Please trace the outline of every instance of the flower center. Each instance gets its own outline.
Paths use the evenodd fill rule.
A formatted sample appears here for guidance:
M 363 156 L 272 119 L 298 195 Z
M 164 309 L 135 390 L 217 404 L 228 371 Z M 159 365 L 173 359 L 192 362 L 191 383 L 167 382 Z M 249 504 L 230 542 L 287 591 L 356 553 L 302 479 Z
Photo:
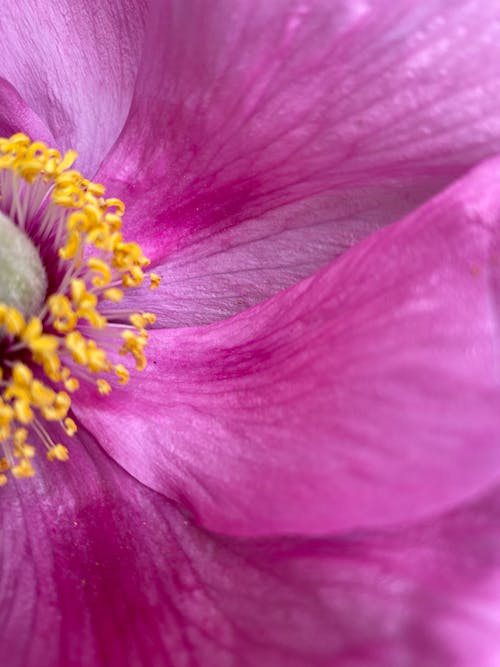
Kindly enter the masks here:
M 0 210 L 0 302 L 15 308 L 25 315 L 33 313 L 40 308 L 46 293 L 47 285 L 47 277 L 39 255 L 29 236 L 22 231 L 5 215 Z
M 7 483 L 9 473 L 17 478 L 34 475 L 32 460 L 40 446 L 46 449 L 48 460 L 68 460 L 68 448 L 58 441 L 57 430 L 71 437 L 78 428 L 71 415 L 72 395 L 84 383 L 93 384 L 100 395 L 109 394 L 114 386 L 126 384 L 131 373 L 125 360 L 131 359 L 137 371 L 147 366 L 144 351 L 148 336 L 146 328 L 156 320 L 152 313 L 137 313 L 119 305 L 128 290 L 138 288 L 143 282 L 148 261 L 138 244 L 124 240 L 121 230 L 124 205 L 120 200 L 104 198 L 105 187 L 87 180 L 71 167 L 77 155 L 73 150 L 63 155 L 39 142 L 32 142 L 22 133 L 0 140 L 0 445 L 3 451 L 0 461 L 0 485 Z M 160 277 L 150 273 L 150 289 L 158 287 Z M 124 363 L 118 362 L 118 355 L 125 357 Z

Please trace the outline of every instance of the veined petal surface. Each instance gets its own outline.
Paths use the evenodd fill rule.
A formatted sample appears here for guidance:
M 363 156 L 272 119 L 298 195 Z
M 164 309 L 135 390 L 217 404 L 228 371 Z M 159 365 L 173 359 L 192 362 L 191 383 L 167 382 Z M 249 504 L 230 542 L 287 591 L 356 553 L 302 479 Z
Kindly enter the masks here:
M 497 529 L 500 513 L 498 488 L 471 505 L 422 525 L 386 532 L 308 539 L 300 538 L 241 540 L 212 535 L 195 527 L 166 499 L 142 486 L 110 460 L 82 427 L 74 456 L 75 467 L 47 465 L 30 483 L 14 482 L 3 489 L 7 506 L 1 517 L 0 582 L 0 656 L 4 667 L 229 667 L 422 667 L 467 666 L 496 667 L 498 661 L 499 538 Z
M 96 0 L 59 0 L 53 3 L 42 0 L 20 0 L 4 3 L 0 17 L 0 75 L 16 89 L 23 100 L 43 121 L 60 150 L 75 149 L 79 152 L 79 168 L 91 178 L 120 132 L 129 109 L 142 48 L 144 27 L 148 6 L 147 0 L 110 0 L 103 3 Z M 44 136 L 29 134 L 33 140 L 44 140 Z M 25 129 L 18 126 L 15 131 Z
M 230 319 L 203 327 L 157 330 L 150 333 L 149 368 L 125 388 L 97 402 L 93 396 L 82 398 L 74 408 L 108 452 L 134 476 L 158 491 L 185 504 L 204 525 L 218 531 L 249 535 L 281 532 L 320 533 L 415 520 L 470 498 L 499 476 L 500 385 L 498 299 L 500 208 L 500 161 L 494 159 L 403 220 L 376 233 L 311 278 Z
M 304 278 L 374 230 L 401 217 L 482 159 L 500 150 L 500 5 L 480 0 L 433 0 L 429 2 L 374 0 L 273 0 L 160 1 L 154 5 L 130 113 L 120 137 L 98 176 L 127 202 L 129 230 L 140 237 L 165 279 L 167 305 L 159 313 L 165 327 L 208 323 L 239 311 Z

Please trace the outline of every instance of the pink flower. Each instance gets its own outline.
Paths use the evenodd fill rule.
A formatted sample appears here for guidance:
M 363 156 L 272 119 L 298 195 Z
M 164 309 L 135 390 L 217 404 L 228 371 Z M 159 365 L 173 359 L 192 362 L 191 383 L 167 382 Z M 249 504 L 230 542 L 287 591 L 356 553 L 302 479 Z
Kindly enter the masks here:
M 499 403 L 500 159 L 492 157 L 500 150 L 500 7 L 488 1 L 195 0 L 19 1 L 4 6 L 0 20 L 0 136 L 22 132 L 62 149 L 78 149 L 80 169 L 127 203 L 124 230 L 141 244 L 163 281 L 153 298 L 145 287 L 126 299 L 127 309 L 155 310 L 158 320 L 150 335 L 147 369 L 106 397 L 83 385 L 71 405 L 79 432 L 68 445 L 70 459 L 65 465 L 36 459 L 37 473 L 31 480 L 12 480 L 2 489 L 0 662 L 4 667 L 280 666 L 303 667 L 495 667 L 499 661 L 500 588 Z

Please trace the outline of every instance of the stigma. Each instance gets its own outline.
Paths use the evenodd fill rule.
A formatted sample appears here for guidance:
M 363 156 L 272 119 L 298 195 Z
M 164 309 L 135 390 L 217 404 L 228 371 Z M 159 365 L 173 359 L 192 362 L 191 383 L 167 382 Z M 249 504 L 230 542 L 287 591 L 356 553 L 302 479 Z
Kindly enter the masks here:
M 77 154 L 70 150 L 64 155 L 20 133 L 0 140 L 0 269 L 0 486 L 8 482 L 8 477 L 27 478 L 35 474 L 34 457 L 41 448 L 50 461 L 67 461 L 69 450 L 54 437 L 53 422 L 62 435 L 73 436 L 78 430 L 70 408 L 82 384 L 92 384 L 98 398 L 129 382 L 132 371 L 142 371 L 146 366 L 147 328 L 155 322 L 154 313 L 129 311 L 122 303 L 127 291 L 137 289 L 148 279 L 150 290 L 159 286 L 159 276 L 148 271 L 149 262 L 138 244 L 122 237 L 122 221 L 125 209 L 122 200 L 105 197 L 105 187 L 88 180 L 72 167 Z

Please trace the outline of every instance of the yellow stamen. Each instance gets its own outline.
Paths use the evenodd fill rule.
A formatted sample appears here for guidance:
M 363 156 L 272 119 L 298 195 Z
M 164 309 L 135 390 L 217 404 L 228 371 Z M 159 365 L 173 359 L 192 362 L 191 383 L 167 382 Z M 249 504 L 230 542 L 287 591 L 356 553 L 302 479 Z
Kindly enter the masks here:
M 117 288 L 111 288 L 104 291 L 104 298 L 108 300 L 113 302 L 117 302 L 121 301 L 124 295 L 123 291 Z
M 3 322 L 3 324 L 8 333 L 12 335 L 19 335 L 23 329 L 25 325 L 25 321 L 23 315 L 18 311 L 14 308 L 7 308 Z
M 67 435 L 72 436 L 77 432 L 77 428 L 76 424 L 73 419 L 72 419 L 68 417 L 64 419 L 64 425 Z
M 108 395 L 116 384 L 123 385 L 129 381 L 131 371 L 123 364 L 110 362 L 107 351 L 111 344 L 118 353 L 133 357 L 136 370 L 144 370 L 146 362 L 147 327 L 155 322 L 155 314 L 146 312 L 126 314 L 131 327 L 123 330 L 123 318 L 118 319 L 119 329 L 110 327 L 114 322 L 111 304 L 121 302 L 126 291 L 143 283 L 146 268 L 150 263 L 137 243 L 124 240 L 121 229 L 125 207 L 121 199 L 103 198 L 105 188 L 84 178 L 71 167 L 76 158 L 75 150 L 64 155 L 40 142 L 32 142 L 25 134 L 19 133 L 6 139 L 0 137 L 0 185 L 10 178 L 12 191 L 18 187 L 17 200 L 21 201 L 33 186 L 37 188 L 35 199 L 43 203 L 43 208 L 35 211 L 38 226 L 48 229 L 55 224 L 53 237 L 59 239 L 60 247 L 55 248 L 58 275 L 62 276 L 60 289 L 49 294 L 42 312 L 25 319 L 22 312 L 0 302 L 0 335 L 5 337 L 10 363 L 0 368 L 0 443 L 5 455 L 0 460 L 0 487 L 6 483 L 10 474 L 17 478 L 29 478 L 35 473 L 31 461 L 37 450 L 27 439 L 34 435 L 46 445 L 48 460 L 66 461 L 70 455 L 64 445 L 54 443 L 40 420 L 57 422 L 68 437 L 77 433 L 76 423 L 68 414 L 71 408 L 70 393 L 78 392 L 82 381 L 93 381 L 100 395 Z M 157 289 L 161 278 L 152 272 L 149 276 L 150 289 Z M 4 203 L 4 196 L 0 188 L 0 211 Z M 92 380 L 92 374 L 108 375 Z M 28 205 L 21 213 L 27 216 Z
M 47 453 L 47 458 L 51 461 L 56 460 L 63 461 L 67 461 L 69 458 L 69 453 L 67 448 L 61 444 L 57 444 L 52 446 Z
M 115 373 L 117 376 L 119 380 L 119 384 L 126 384 L 129 380 L 130 375 L 129 372 L 125 366 L 121 364 L 117 364 L 114 368 Z
M 153 290 L 158 288 L 160 284 L 161 280 L 160 276 L 158 274 L 152 273 L 150 275 L 150 289 Z
M 34 476 L 35 472 L 30 461 L 26 458 L 21 460 L 18 465 L 17 465 L 11 469 L 12 475 L 16 478 L 28 478 Z
M 102 395 L 108 395 L 111 391 L 111 385 L 105 380 L 101 378 L 100 377 L 97 381 L 97 385 L 99 393 Z

